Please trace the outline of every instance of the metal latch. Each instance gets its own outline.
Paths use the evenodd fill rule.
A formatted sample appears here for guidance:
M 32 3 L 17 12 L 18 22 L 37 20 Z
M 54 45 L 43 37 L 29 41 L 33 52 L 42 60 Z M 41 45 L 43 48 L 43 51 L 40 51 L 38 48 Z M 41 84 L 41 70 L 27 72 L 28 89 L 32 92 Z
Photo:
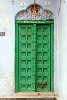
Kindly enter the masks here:
M 43 90 L 47 84 L 47 80 L 44 84 L 44 82 L 40 83 L 38 83 L 38 86 Z

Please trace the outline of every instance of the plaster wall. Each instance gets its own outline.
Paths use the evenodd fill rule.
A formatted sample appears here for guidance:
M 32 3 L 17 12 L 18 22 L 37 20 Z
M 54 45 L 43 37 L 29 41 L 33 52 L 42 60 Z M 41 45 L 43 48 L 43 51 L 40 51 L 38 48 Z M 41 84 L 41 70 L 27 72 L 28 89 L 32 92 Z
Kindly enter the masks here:
M 59 100 L 67 100 L 67 12 L 66 14 L 67 10 L 67 0 L 61 0 L 61 3 L 59 7 L 58 18 L 58 47 L 57 45 L 58 49 L 58 56 L 59 54 L 58 59 L 58 63 L 59 61 L 58 66 L 58 70 L 57 68 L 58 72 L 58 77 L 59 75 L 57 82 L 58 82 L 58 86 L 57 91 L 58 89 L 58 95 L 59 95 L 61 99 Z
M 6 96 L 13 95 L 15 92 L 15 17 L 18 12 L 22 10 L 27 8 L 29 5 L 33 4 L 33 0 L 15 0 L 15 4 L 12 4 L 11 0 L 0 0 L 0 29 L 1 33 L 3 31 L 5 32 L 5 36 L 4 37 L 0 37 L 0 96 Z M 54 35 L 55 33 L 54 37 L 55 45 L 54 55 L 55 53 L 54 59 L 55 57 L 55 65 L 54 63 L 55 67 L 54 65 L 55 69 L 55 80 L 54 84 L 55 88 L 55 90 L 57 93 L 59 89 L 60 92 L 59 86 L 58 86 L 59 82 L 57 76 L 58 76 L 57 71 L 58 67 L 57 66 L 57 61 L 58 55 L 57 57 L 58 52 L 56 51 L 58 51 L 57 46 L 57 27 L 58 11 L 59 3 L 55 0 L 36 0 L 36 3 L 40 5 L 45 9 L 47 9 L 51 11 L 55 14 L 55 30 Z M 47 7 L 44 5 L 46 1 L 49 1 L 50 2 L 50 6 L 47 6 Z M 24 2 L 26 2 L 26 5 L 21 7 L 21 3 Z M 60 59 L 64 61 L 62 58 Z M 66 53 L 65 49 L 64 50 Z M 66 37 L 65 38 L 66 40 Z M 63 69 L 63 66 L 62 67 Z M 57 88 L 58 87 L 58 90 Z

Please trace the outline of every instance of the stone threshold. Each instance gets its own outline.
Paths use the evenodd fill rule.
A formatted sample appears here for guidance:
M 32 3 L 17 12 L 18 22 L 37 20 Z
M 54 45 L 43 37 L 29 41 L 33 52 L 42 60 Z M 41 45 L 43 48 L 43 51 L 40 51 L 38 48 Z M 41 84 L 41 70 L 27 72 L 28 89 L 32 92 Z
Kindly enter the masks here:
M 0 99 L 6 99 L 4 98 L 9 99 L 21 99 L 25 98 L 29 99 L 27 98 L 32 99 L 32 98 L 35 99 L 39 99 L 37 98 L 41 99 L 39 98 L 46 100 L 46 99 L 49 100 L 47 99 L 52 100 L 50 99 L 55 100 L 60 100 L 60 99 L 57 95 L 56 93 L 48 92 L 50 93 L 46 92 L 48 93 L 40 92 L 26 92 L 22 93 L 18 92 L 20 93 L 16 93 L 12 96 L 6 96 L 0 97 Z

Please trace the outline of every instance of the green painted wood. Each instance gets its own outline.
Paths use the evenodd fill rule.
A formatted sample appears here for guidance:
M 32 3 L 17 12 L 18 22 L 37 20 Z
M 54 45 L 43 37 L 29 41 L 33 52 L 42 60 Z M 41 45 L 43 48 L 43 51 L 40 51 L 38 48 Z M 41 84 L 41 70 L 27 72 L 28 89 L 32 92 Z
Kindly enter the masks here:
M 50 43 L 51 45 L 50 40 L 50 25 L 37 25 L 37 43 L 36 41 L 37 45 L 37 56 L 36 63 L 37 61 L 36 67 L 36 71 L 37 69 L 36 74 L 36 80 L 37 78 L 36 85 L 36 91 L 38 92 L 42 92 L 40 91 L 45 92 L 51 91 L 50 90 Z
M 19 70 L 18 68 L 19 72 L 19 91 L 26 92 L 27 91 L 28 92 L 35 91 L 35 52 L 34 54 L 35 50 L 35 46 L 36 46 L 35 42 L 35 38 L 36 34 L 35 36 L 35 30 L 34 25 L 19 25 L 19 62 L 18 60 L 19 64 Z
M 41 24 L 51 24 L 55 22 L 52 20 L 16 20 L 16 23 L 21 24 L 22 23 L 23 24 L 27 23 L 26 24 L 34 23 L 33 24 L 35 23 L 38 24 L 36 23 Z
M 35 92 L 36 90 L 36 48 L 37 50 L 36 43 L 36 36 L 37 38 L 36 33 L 36 24 L 34 24 L 34 34 L 35 32 L 34 39 L 34 51 L 35 59 L 34 57 L 35 62 L 34 60 L 35 64 L 34 70 L 35 69 L 34 75 L 35 85 L 34 83 L 35 87 Z
M 54 92 L 54 24 L 51 24 L 51 92 Z
M 18 64 L 19 66 L 18 61 L 18 39 L 19 41 L 18 34 L 18 24 L 16 22 L 16 24 L 15 33 L 16 31 L 15 36 L 15 71 L 16 71 L 15 75 L 16 79 L 15 77 L 16 87 L 16 92 L 19 92 L 19 88 L 18 86 L 19 80 L 18 82 L 19 78 L 19 73 L 18 68 L 19 68 Z
M 15 51 L 16 51 L 15 56 L 16 61 L 15 59 L 16 64 L 15 62 L 16 70 L 15 68 L 16 72 L 15 76 L 16 78 L 16 92 L 31 92 L 33 91 L 38 92 L 36 91 L 41 92 L 49 92 L 49 91 L 53 92 L 54 90 L 54 29 L 53 25 L 54 27 L 53 21 L 49 20 L 51 21 L 16 21 L 16 42 L 15 46 L 16 44 Z

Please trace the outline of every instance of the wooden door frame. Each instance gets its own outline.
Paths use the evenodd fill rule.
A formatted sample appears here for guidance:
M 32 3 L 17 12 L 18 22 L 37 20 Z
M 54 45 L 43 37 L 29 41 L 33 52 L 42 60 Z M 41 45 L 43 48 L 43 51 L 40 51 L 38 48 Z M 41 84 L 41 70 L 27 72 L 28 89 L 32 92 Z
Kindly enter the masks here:
M 51 34 L 50 36 L 51 46 L 51 60 L 50 67 L 51 65 L 50 69 L 51 67 L 51 73 L 50 71 L 51 75 L 50 73 L 51 78 L 50 76 L 51 83 L 50 81 L 51 85 L 50 83 L 51 88 L 50 86 L 51 89 L 50 92 L 54 92 L 54 20 L 16 20 L 15 23 L 15 91 L 18 92 L 19 92 L 18 83 L 18 78 L 19 74 L 18 67 L 18 44 L 17 46 L 18 42 L 18 35 L 19 29 L 18 31 L 18 26 L 22 24 L 34 24 L 32 23 L 39 24 L 50 25 L 51 29 L 51 33 L 50 31 Z

